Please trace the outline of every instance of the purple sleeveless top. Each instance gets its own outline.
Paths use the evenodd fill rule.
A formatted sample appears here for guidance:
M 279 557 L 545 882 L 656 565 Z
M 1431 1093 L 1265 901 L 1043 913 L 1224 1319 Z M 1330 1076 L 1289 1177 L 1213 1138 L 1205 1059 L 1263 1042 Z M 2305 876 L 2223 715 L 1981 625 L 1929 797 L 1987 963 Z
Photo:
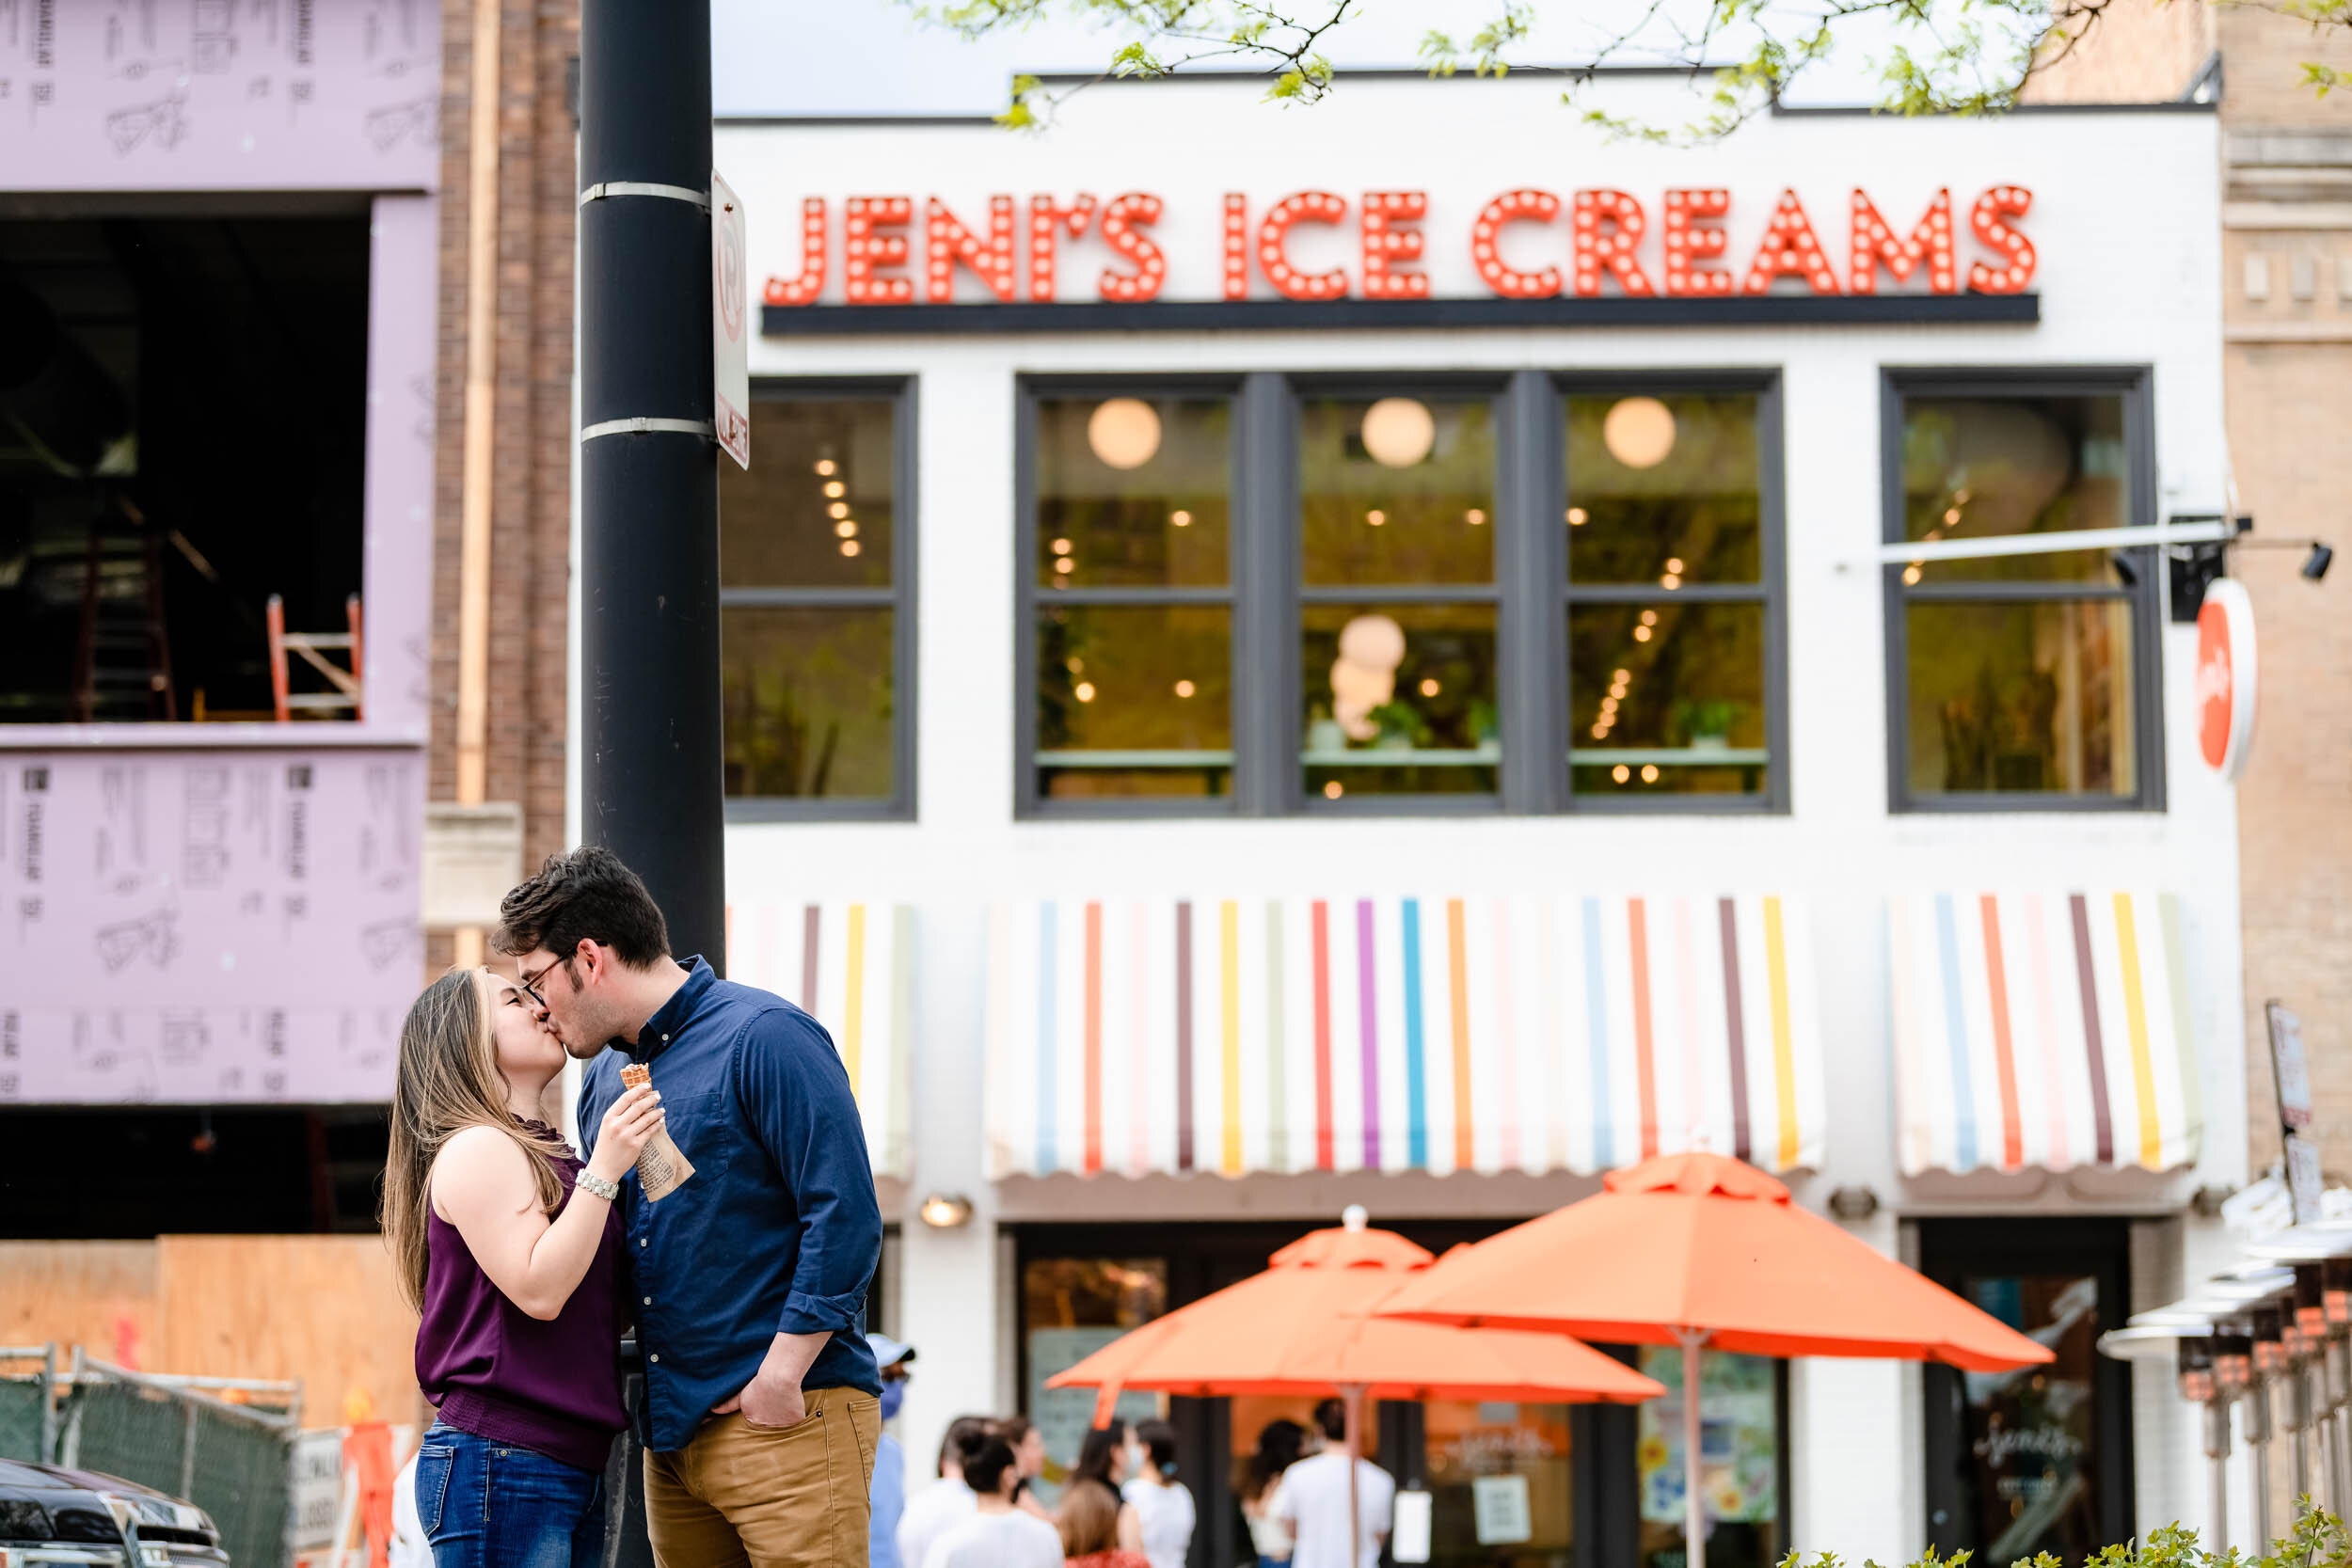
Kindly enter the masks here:
M 620 1298 L 619 1259 L 622 1227 L 617 1204 L 608 1215 L 598 1248 L 582 1280 L 552 1322 L 533 1319 L 510 1301 L 482 1271 L 458 1230 L 427 1205 L 427 1276 L 415 1359 L 417 1381 L 445 1424 L 488 1440 L 518 1446 L 581 1469 L 603 1470 L 614 1434 L 627 1425 L 618 1362 L 618 1340 L 627 1319 Z M 581 1164 L 566 1147 L 557 1163 L 567 1205 Z M 555 1134 L 542 1123 L 525 1122 L 525 1126 L 553 1141 Z

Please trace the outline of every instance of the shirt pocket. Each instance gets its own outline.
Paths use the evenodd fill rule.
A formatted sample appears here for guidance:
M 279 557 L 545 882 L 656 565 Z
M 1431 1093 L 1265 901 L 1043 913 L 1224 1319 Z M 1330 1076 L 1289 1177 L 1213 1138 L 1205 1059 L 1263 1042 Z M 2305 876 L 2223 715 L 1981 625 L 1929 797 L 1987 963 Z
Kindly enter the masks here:
M 665 1099 L 667 1132 L 695 1170 L 689 1186 L 720 1178 L 734 1164 L 742 1137 L 736 1124 L 731 1095 L 724 1088 Z

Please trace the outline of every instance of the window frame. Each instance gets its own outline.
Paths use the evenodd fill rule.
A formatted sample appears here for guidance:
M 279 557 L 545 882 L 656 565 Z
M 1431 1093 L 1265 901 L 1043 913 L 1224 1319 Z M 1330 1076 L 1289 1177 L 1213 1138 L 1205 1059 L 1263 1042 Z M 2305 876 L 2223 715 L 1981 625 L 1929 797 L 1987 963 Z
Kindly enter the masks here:
M 1306 791 L 1303 720 L 1299 708 L 1304 610 L 1309 604 L 1398 604 L 1444 606 L 1486 603 L 1494 607 L 1498 710 L 1507 737 L 1517 671 L 1510 648 L 1513 626 L 1523 619 L 1515 611 L 1504 534 L 1518 531 L 1510 503 L 1516 378 L 1509 372 L 1296 372 L 1282 377 L 1289 445 L 1284 471 L 1288 500 L 1271 518 L 1287 572 L 1274 610 L 1289 658 L 1281 684 L 1268 683 L 1279 702 L 1268 749 L 1285 774 L 1286 805 L 1274 815 L 1308 817 L 1479 816 L 1503 814 L 1511 793 L 1504 771 L 1513 748 L 1506 742 L 1496 767 L 1496 789 L 1463 793 L 1345 795 L 1335 800 Z M 1307 585 L 1304 581 L 1302 498 L 1298 489 L 1298 441 L 1307 402 L 1411 397 L 1429 401 L 1471 402 L 1483 396 L 1489 405 L 1495 450 L 1490 578 L 1483 584 Z
M 1782 376 L 1777 367 L 1641 370 L 1387 371 L 1039 374 L 1017 379 L 1015 433 L 1014 814 L 1016 820 L 1398 817 L 1524 816 L 1786 816 L 1790 810 L 1786 519 Z M 1229 555 L 1233 756 L 1226 796 L 1057 800 L 1043 796 L 1037 778 L 1037 613 L 1047 597 L 1037 585 L 1037 402 L 1057 397 L 1197 396 L 1228 395 L 1232 403 Z M 1756 795 L 1575 796 L 1571 783 L 1567 616 L 1570 603 L 1680 598 L 1762 604 L 1765 617 L 1766 789 Z M 1303 608 L 1311 603 L 1383 600 L 1495 605 L 1498 700 L 1504 742 L 1494 792 L 1311 798 L 1305 787 L 1300 705 Z M 1566 576 L 1565 400 L 1570 396 L 1646 393 L 1742 394 L 1756 397 L 1762 562 L 1756 584 L 1712 584 L 1677 591 L 1612 584 L 1578 592 Z M 1487 584 L 1396 585 L 1402 592 L 1303 583 L 1298 447 L 1302 406 L 1308 399 L 1391 395 L 1490 399 L 1496 441 L 1493 576 Z M 1168 590 L 1097 590 L 1104 603 L 1149 602 Z
M 2130 493 L 2126 526 L 2150 530 L 2150 544 L 2127 547 L 2137 585 L 2115 588 L 2058 580 L 1955 582 L 1906 586 L 1898 561 L 1882 563 L 1888 810 L 1899 815 L 2014 813 L 2150 813 L 2167 809 L 2162 680 L 2166 556 L 2154 536 L 2158 505 L 2151 365 L 2105 366 L 1884 367 L 1881 373 L 1882 543 L 1893 547 L 1906 543 L 1903 460 L 1904 404 L 1914 398 L 2121 397 Z M 1915 602 L 1995 602 L 2020 603 L 2129 602 L 2131 606 L 2135 790 L 2129 795 L 2098 796 L 2060 791 L 1915 791 L 1911 788 L 1908 606 Z
M 779 822 L 913 821 L 916 814 L 916 690 L 918 461 L 917 381 L 912 376 L 811 377 L 760 376 L 752 380 L 753 420 L 761 403 L 889 402 L 892 406 L 892 526 L 891 579 L 888 587 L 720 587 L 719 597 L 722 647 L 728 609 L 887 609 L 892 611 L 893 711 L 891 718 L 893 787 L 890 796 L 834 800 L 782 796 L 726 797 L 723 820 L 729 825 Z
M 1244 532 L 1245 377 L 1232 374 L 1107 374 L 1023 375 L 1016 387 L 1014 562 L 1014 817 L 1141 819 L 1222 817 L 1240 815 L 1244 696 L 1238 676 L 1243 669 L 1244 575 L 1241 564 Z M 1072 603 L 1132 606 L 1219 602 L 1229 609 L 1229 689 L 1232 693 L 1233 759 L 1227 765 L 1229 787 L 1222 797 L 1110 797 L 1059 800 L 1044 795 L 1038 777 L 1038 614 L 1053 597 Z M 1038 411 L 1041 401 L 1120 397 L 1198 397 L 1221 396 L 1230 401 L 1227 581 L 1222 591 L 1178 587 L 1075 589 L 1061 596 L 1042 594 L 1037 580 L 1039 479 L 1038 467 Z
M 1553 705 L 1561 732 L 1542 755 L 1553 763 L 1559 809 L 1574 814 L 1690 816 L 1788 815 L 1791 809 L 1784 416 L 1781 372 L 1769 369 L 1581 373 L 1551 377 L 1556 402 L 1549 428 L 1556 449 L 1546 469 L 1553 478 L 1543 516 L 1562 517 L 1573 499 L 1565 461 L 1565 401 L 1570 396 L 1744 395 L 1756 398 L 1760 568 L 1755 583 L 1692 583 L 1673 591 L 1629 583 L 1578 586 L 1568 572 L 1565 527 L 1537 531 L 1560 554 L 1540 563 L 1544 581 L 1558 585 L 1548 608 L 1557 617 L 1559 699 Z M 1568 611 L 1576 605 L 1648 605 L 1664 600 L 1761 605 L 1764 616 L 1765 789 L 1754 795 L 1665 793 L 1652 796 L 1576 795 L 1573 785 L 1574 721 L 1568 710 L 1570 652 L 1566 639 Z

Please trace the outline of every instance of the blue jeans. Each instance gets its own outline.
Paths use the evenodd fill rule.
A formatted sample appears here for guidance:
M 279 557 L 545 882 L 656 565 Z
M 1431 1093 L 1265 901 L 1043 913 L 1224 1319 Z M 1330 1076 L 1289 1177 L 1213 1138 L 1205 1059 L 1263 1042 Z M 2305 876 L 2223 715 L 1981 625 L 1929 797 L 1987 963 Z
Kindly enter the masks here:
M 604 1477 L 518 1447 L 507 1446 L 437 1423 L 424 1434 L 416 1464 L 415 1485 L 419 1520 L 433 1549 L 436 1568 L 596 1568 L 601 1560 L 605 1530 Z

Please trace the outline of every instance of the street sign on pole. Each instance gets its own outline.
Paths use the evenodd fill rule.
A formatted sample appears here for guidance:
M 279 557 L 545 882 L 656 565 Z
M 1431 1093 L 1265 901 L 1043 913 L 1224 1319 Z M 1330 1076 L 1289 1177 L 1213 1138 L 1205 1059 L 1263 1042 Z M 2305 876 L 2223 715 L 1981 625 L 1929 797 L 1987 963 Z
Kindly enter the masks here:
M 719 445 L 746 471 L 749 467 L 749 384 L 747 356 L 748 292 L 744 223 L 741 200 L 715 168 L 710 175 L 713 311 L 713 351 L 715 435 Z
M 2309 1126 L 2312 1118 L 2312 1098 L 2298 1016 L 2275 1000 L 2265 1003 L 2265 1015 L 2279 1110 L 2283 1129 L 2297 1132 Z

